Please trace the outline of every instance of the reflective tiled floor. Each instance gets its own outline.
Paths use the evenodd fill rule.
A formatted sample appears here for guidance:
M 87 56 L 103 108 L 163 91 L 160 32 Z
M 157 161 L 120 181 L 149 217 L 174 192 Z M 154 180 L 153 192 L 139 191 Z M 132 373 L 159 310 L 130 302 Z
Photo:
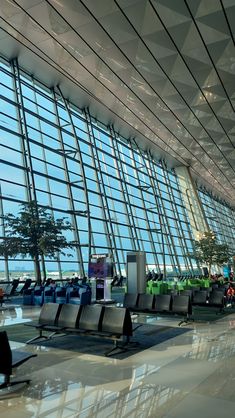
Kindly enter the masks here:
M 90 355 L 80 355 L 74 352 L 11 342 L 12 348 L 23 348 L 38 353 L 37 357 L 20 366 L 16 372 L 17 377 L 28 374 L 32 380 L 30 385 L 19 388 L 13 392 L 5 392 L 0 395 L 0 418 L 22 418 L 37 417 L 60 418 L 75 417 L 120 418 L 124 417 L 133 418 L 199 418 L 225 418 L 234 416 L 235 406 L 235 313 L 210 323 L 190 323 L 188 332 L 122 360 Z M 38 313 L 38 308 L 18 307 L 15 309 L 0 311 L 0 324 L 2 325 L 34 319 Z M 147 322 L 178 327 L 178 319 L 156 319 L 148 317 Z M 147 321 L 144 316 L 137 320 Z

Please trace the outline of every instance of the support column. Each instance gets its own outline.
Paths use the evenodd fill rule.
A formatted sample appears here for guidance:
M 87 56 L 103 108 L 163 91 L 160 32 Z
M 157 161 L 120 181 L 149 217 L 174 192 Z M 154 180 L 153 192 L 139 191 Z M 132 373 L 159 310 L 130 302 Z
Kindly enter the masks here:
M 193 238 L 197 240 L 201 237 L 204 232 L 209 231 L 209 227 L 201 202 L 197 190 L 195 183 L 191 175 L 189 168 L 185 166 L 175 167 L 175 171 L 178 177 L 179 185 L 182 193 L 182 197 L 187 211 L 190 224 L 192 232 Z

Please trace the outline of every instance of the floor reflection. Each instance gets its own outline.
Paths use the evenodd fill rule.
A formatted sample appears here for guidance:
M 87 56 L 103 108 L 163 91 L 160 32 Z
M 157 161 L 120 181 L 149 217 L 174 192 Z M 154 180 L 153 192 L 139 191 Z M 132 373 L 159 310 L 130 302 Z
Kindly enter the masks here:
M 10 346 L 34 351 L 39 355 L 16 370 L 17 377 L 28 376 L 32 379 L 30 385 L 6 396 L 0 395 L 0 412 L 1 418 L 53 417 L 59 418 L 68 417 L 80 417 L 147 418 L 181 418 L 183 414 L 181 405 L 186 405 L 190 398 L 192 411 L 196 410 L 198 397 L 203 397 L 206 406 L 203 417 L 209 418 L 215 402 L 218 408 L 223 406 L 223 418 L 231 417 L 231 405 L 235 406 L 233 391 L 235 372 L 235 313 L 216 321 L 190 324 L 185 334 L 179 335 L 147 350 L 137 353 L 123 360 L 118 360 L 100 356 L 55 348 L 36 345 L 25 345 L 12 340 Z M 9 306 L 0 312 L 0 322 L 1 326 L 23 323 L 38 317 L 40 307 Z M 178 327 L 178 318 L 157 318 L 138 315 L 137 322 Z

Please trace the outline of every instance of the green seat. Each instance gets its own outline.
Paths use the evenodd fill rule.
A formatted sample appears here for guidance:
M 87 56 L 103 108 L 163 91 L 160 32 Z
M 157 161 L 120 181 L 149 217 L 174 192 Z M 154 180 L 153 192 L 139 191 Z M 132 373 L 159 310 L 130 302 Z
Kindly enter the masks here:
M 161 294 L 160 291 L 160 290 L 159 286 L 153 286 L 152 289 L 152 293 L 153 295 L 157 295 Z
M 208 288 L 210 287 L 210 280 L 208 279 L 202 279 L 201 282 L 201 284 L 202 282 L 201 287 Z
M 182 283 L 178 282 L 176 285 L 176 290 L 180 290 L 178 291 L 183 290 L 185 289 L 185 285 Z
M 146 293 L 148 294 L 152 294 L 152 290 L 153 280 L 149 280 L 147 283 L 146 289 Z

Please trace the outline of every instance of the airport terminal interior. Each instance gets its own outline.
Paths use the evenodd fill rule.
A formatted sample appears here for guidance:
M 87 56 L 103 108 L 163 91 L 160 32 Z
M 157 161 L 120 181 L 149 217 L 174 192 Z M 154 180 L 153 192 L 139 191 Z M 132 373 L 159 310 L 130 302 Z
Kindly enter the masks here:
M 93 417 L 134 418 L 184 418 L 200 416 L 204 418 L 226 418 L 234 415 L 235 347 L 235 319 L 234 298 L 227 295 L 229 280 L 235 288 L 235 48 L 235 0 L 0 0 L 0 287 L 5 294 L 0 294 L 0 332 L 7 332 L 11 349 L 36 354 L 13 370 L 15 377 L 31 379 L 29 384 L 1 387 L 5 379 L 3 355 L 0 348 L 0 417 L 41 418 Z M 25 326 L 41 316 L 43 302 L 47 301 L 45 291 L 40 300 L 21 291 L 22 287 L 8 293 L 6 289 L 18 278 L 22 286 L 29 278 L 34 285 L 40 274 L 61 286 L 76 282 L 80 289 L 77 321 L 81 320 L 87 306 L 101 307 L 102 315 L 101 324 L 114 307 L 118 313 L 125 309 L 125 296 L 136 288 L 138 293 L 152 299 L 152 308 L 160 296 L 170 295 L 172 305 L 185 291 L 190 305 L 183 320 L 176 309 L 168 315 L 139 309 L 126 309 L 131 320 L 132 334 L 124 346 L 107 355 L 115 339 L 87 335 L 56 335 L 49 339 L 39 339 L 26 343 L 37 334 L 37 328 Z M 9 218 L 19 216 L 26 202 L 36 205 L 35 220 L 40 213 L 46 213 L 50 220 L 68 222 L 62 233 L 69 247 L 38 254 L 10 251 Z M 226 245 L 231 256 L 229 262 L 209 265 L 199 261 L 195 255 L 195 244 L 209 233 L 217 243 Z M 220 305 L 212 304 L 212 293 L 217 289 L 224 290 Z M 194 291 L 205 292 L 206 302 L 198 308 Z M 95 270 L 94 262 L 106 259 L 105 271 Z M 92 289 L 87 298 L 81 291 L 87 283 Z M 140 256 L 145 258 L 141 267 L 133 262 Z M 70 294 L 66 292 L 66 304 L 71 303 Z M 104 294 L 99 298 L 101 280 Z

